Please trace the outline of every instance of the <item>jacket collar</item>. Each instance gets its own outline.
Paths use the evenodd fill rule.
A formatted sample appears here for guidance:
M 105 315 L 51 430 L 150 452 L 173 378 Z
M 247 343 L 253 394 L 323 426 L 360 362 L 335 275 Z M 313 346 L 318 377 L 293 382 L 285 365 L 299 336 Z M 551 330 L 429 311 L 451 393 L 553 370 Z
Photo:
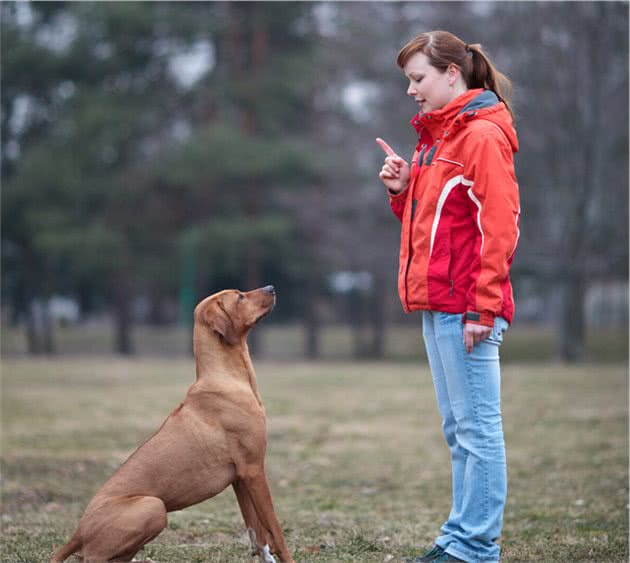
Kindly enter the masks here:
M 461 113 L 482 108 L 489 107 L 498 103 L 498 99 L 493 92 L 480 88 L 468 90 L 438 110 L 416 114 L 411 121 L 419 136 L 423 128 L 428 130 L 431 135 L 434 139 L 441 136 L 441 131 L 453 120 Z
M 489 90 L 481 90 L 481 93 L 476 96 L 467 103 L 458 113 L 464 113 L 470 111 L 491 107 L 499 103 L 499 99 L 497 95 L 493 92 Z

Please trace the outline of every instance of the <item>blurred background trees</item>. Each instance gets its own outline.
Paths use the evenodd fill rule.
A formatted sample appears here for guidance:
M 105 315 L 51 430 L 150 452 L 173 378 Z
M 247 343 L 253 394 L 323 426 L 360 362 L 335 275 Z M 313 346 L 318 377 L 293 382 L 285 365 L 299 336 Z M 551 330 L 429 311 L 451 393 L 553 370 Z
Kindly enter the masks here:
M 133 324 L 189 323 L 195 302 L 224 287 L 254 288 L 273 282 L 281 298 L 272 322 L 303 324 L 304 353 L 313 359 L 321 353 L 321 327 L 332 322 L 349 324 L 355 357 L 382 357 L 389 326 L 407 322 L 396 299 L 398 227 L 377 176 L 383 158 L 373 140 L 381 135 L 401 154 L 410 154 L 416 141 L 408 122 L 416 108 L 405 96 L 406 82 L 393 62 L 398 48 L 420 31 L 446 28 L 470 42 L 482 42 L 499 68 L 512 78 L 521 149 L 516 160 L 522 202 L 521 239 L 513 269 L 518 323 L 554 327 L 558 356 L 571 361 L 581 359 L 587 329 L 610 325 L 627 327 L 628 230 L 628 8 L 626 3 L 403 3 L 211 3 L 4 3 L 0 6 L 2 61 L 2 320 L 24 328 L 30 353 L 53 353 L 56 347 L 51 299 L 62 295 L 78 303 L 83 321 L 104 314 L 112 319 L 114 351 L 125 354 L 134 353 Z

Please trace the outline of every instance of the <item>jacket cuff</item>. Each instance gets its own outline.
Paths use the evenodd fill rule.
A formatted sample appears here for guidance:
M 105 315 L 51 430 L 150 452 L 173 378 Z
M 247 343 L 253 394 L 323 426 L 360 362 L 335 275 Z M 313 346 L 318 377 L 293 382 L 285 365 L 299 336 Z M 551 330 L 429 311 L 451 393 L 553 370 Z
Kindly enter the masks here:
M 406 188 L 405 188 L 399 192 L 392 192 L 392 191 L 388 189 L 387 191 L 389 196 L 391 200 L 395 200 L 398 198 L 402 197 L 406 192 L 408 188 L 407 186 Z
M 474 311 L 465 311 L 463 318 L 464 323 L 473 324 L 483 325 L 485 326 L 494 327 L 495 314 L 487 313 L 482 313 Z

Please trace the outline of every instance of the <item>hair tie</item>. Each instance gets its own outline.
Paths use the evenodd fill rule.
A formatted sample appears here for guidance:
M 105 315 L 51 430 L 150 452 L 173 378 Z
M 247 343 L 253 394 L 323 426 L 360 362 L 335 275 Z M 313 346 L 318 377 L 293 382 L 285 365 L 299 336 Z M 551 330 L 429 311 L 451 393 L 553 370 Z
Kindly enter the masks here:
M 469 45 L 467 43 L 465 46 L 465 49 L 467 53 L 471 53 L 471 50 Z

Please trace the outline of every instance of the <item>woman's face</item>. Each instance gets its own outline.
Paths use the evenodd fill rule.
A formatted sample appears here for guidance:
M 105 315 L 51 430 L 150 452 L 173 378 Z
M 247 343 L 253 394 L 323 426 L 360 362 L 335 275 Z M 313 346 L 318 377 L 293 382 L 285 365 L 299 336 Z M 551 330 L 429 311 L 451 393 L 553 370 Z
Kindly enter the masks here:
M 419 112 L 423 113 L 440 109 L 454 98 L 454 90 L 453 85 L 457 79 L 458 69 L 452 65 L 444 72 L 431 65 L 428 58 L 425 54 L 418 52 L 411 56 L 403 70 L 409 81 L 409 86 L 406 93 L 415 99 L 419 106 Z

